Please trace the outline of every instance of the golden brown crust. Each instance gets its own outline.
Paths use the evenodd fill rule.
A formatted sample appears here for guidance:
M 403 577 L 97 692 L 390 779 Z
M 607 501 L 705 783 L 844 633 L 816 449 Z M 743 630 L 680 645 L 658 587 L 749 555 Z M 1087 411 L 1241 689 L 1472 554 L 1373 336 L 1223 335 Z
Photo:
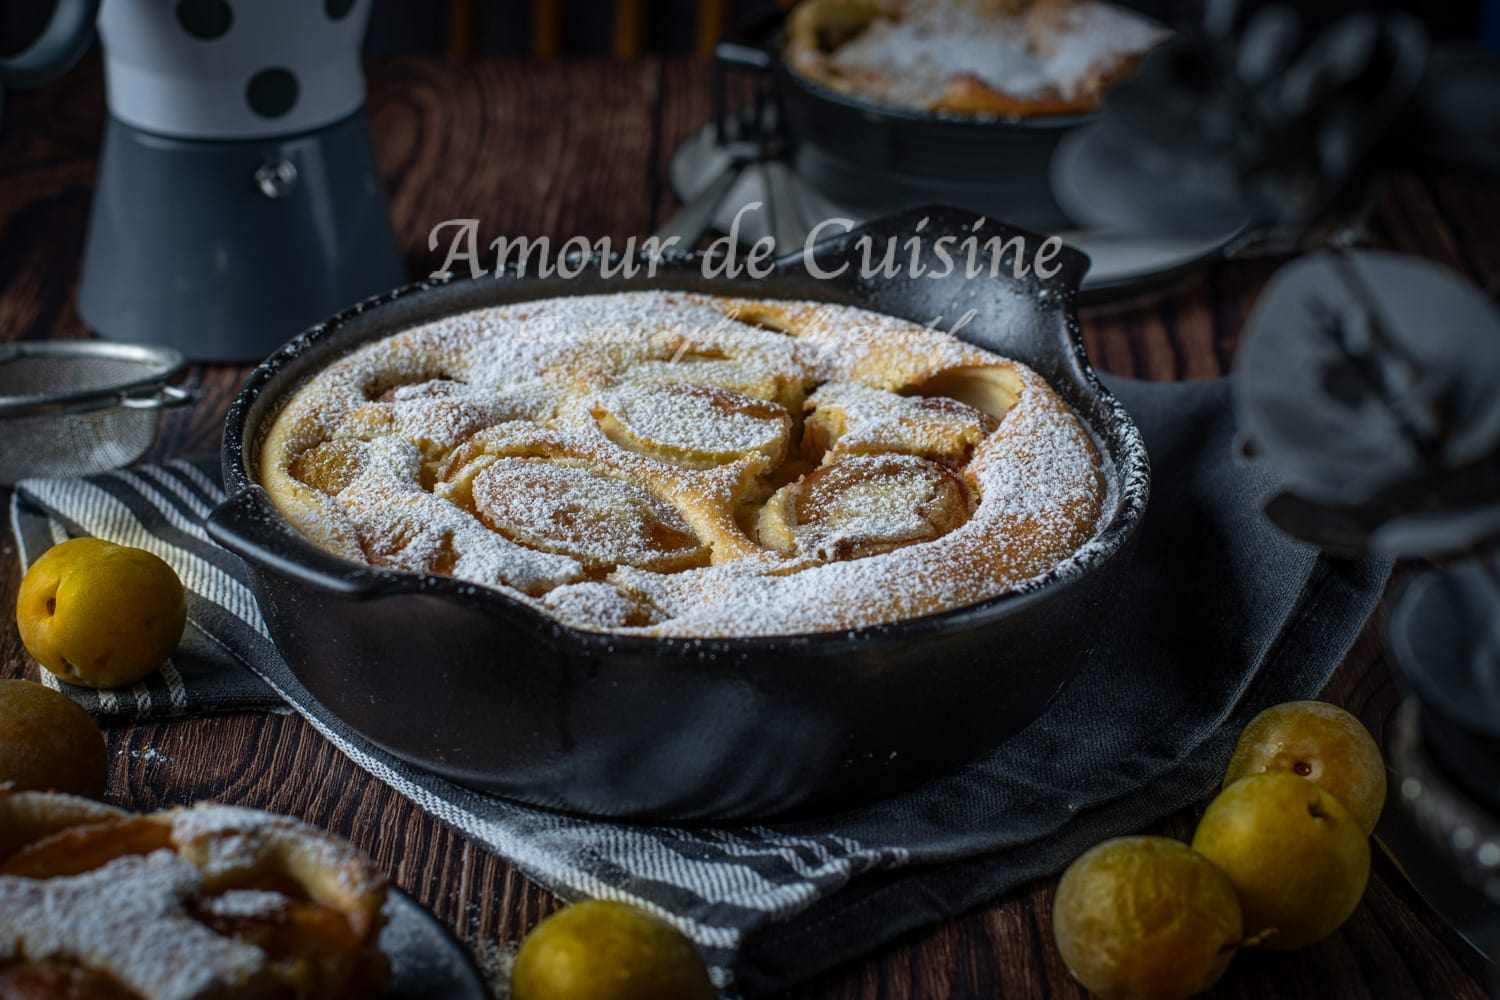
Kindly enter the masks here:
M 0 785 L 0 863 L 4 862 L 23 847 L 41 839 L 79 825 L 101 822 L 127 815 L 122 810 L 84 798 L 45 792 L 15 790 Z
M 34 963 L 0 964 L 0 998 L 7 1000 L 140 1000 L 139 995 L 123 986 L 112 977 L 64 960 L 48 960 Z

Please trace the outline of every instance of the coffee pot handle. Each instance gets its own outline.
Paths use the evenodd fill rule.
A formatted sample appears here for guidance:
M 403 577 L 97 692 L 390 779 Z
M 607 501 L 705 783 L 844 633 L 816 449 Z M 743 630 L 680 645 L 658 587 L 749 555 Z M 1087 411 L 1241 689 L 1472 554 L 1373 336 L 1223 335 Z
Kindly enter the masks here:
M 46 27 L 32 44 L 20 53 L 0 60 L 0 84 L 10 88 L 23 89 L 41 86 L 64 73 L 79 60 L 92 42 L 94 22 L 101 0 L 56 0 L 53 13 Z

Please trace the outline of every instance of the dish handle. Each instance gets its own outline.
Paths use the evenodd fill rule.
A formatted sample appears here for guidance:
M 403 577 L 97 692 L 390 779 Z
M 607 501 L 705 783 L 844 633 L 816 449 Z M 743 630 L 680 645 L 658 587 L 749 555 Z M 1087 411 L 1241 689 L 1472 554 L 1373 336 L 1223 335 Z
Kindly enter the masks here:
M 376 572 L 353 564 L 311 544 L 284 524 L 262 487 L 252 486 L 233 494 L 207 515 L 205 522 L 206 532 L 216 543 L 256 568 L 267 570 L 304 586 L 346 599 L 365 600 L 375 596 L 384 589 L 384 581 Z

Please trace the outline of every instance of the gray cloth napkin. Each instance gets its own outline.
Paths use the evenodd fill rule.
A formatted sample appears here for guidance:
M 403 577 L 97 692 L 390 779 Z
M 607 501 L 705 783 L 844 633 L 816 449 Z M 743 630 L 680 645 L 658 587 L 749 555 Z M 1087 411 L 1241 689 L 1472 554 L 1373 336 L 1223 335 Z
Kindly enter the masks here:
M 190 587 L 190 631 L 182 649 L 162 675 L 128 691 L 99 694 L 66 688 L 78 701 L 104 717 L 133 718 L 289 704 L 363 768 L 564 897 L 604 896 L 635 901 L 667 916 L 702 946 L 721 990 L 752 993 L 778 988 L 868 951 L 908 929 L 955 914 L 1059 869 L 1098 840 L 1140 828 L 1206 795 L 1215 786 L 1241 727 L 1267 705 L 1318 693 L 1379 600 L 1390 566 L 1382 561 L 1334 561 L 1274 530 L 1258 512 L 1271 486 L 1260 472 L 1232 457 L 1233 426 L 1227 380 L 1161 386 L 1115 379 L 1110 384 L 1140 424 L 1152 457 L 1153 494 L 1128 585 L 1120 589 L 1104 642 L 1042 717 L 1006 744 L 960 770 L 899 796 L 838 816 L 768 825 L 689 829 L 583 820 L 525 807 L 449 784 L 397 761 L 323 713 L 277 656 L 246 585 L 245 568 L 205 536 L 200 519 L 223 497 L 211 465 L 178 462 L 81 480 L 33 480 L 18 486 L 12 515 L 24 562 L 67 535 L 92 534 L 152 549 L 174 564 Z

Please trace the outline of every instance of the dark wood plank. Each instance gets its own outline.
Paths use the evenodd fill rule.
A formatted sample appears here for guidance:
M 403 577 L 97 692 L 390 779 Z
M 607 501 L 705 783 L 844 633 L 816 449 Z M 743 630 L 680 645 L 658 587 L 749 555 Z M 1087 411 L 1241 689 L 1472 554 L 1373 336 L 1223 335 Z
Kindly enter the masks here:
M 449 217 L 477 218 L 487 239 L 498 236 L 643 235 L 675 207 L 663 180 L 670 151 L 708 116 L 708 69 L 697 62 L 504 62 L 406 57 L 372 66 L 370 118 L 403 249 L 415 275 L 439 265 L 425 243 L 430 226 Z M 110 799 L 139 809 L 209 798 L 293 813 L 348 837 L 361 846 L 490 963 L 560 903 L 491 854 L 465 841 L 356 768 L 297 717 L 272 713 L 121 727 L 110 732 Z M 0 339 L 75 336 L 85 333 L 72 304 L 102 112 L 98 69 L 86 66 L 39 94 L 8 96 L 0 144 Z M 1051 882 L 1043 882 L 894 944 L 784 994 L 799 1000 L 1082 995 L 1062 967 L 1050 937 Z M 1243 957 L 1214 995 L 1235 997 L 1482 996 L 1480 960 L 1432 916 L 1389 865 L 1378 859 L 1366 901 L 1347 928 L 1307 952 Z M 1189 279 L 1164 300 L 1086 317 L 1082 328 L 1090 354 L 1104 370 L 1158 380 L 1210 377 L 1228 369 L 1242 324 L 1276 261 L 1223 263 Z M 1492 185 L 1445 176 L 1396 179 L 1375 213 L 1372 229 L 1381 244 L 1430 256 L 1491 284 L 1500 271 L 1500 196 Z M 153 456 L 215 453 L 222 415 L 248 368 L 209 366 L 190 371 L 197 406 L 168 415 Z M 1365 633 L 1324 694 L 1354 711 L 1383 739 L 1399 697 L 1384 664 L 1378 619 Z M 0 676 L 35 675 L 10 620 L 19 576 L 13 539 L 0 530 Z M 1188 837 L 1196 816 L 1192 809 L 1162 822 L 1156 832 Z
M 1445 224 L 1452 234 L 1459 256 L 1464 262 L 1469 276 L 1493 294 L 1500 293 L 1500 242 L 1495 235 L 1500 229 L 1500 187 L 1493 179 L 1476 175 L 1454 173 L 1427 178 L 1427 189 Z
M 1385 180 L 1386 196 L 1379 201 L 1373 214 L 1370 227 L 1377 245 L 1430 258 L 1461 273 L 1465 271 L 1465 261 L 1459 247 L 1458 236 L 1444 222 L 1444 218 L 1427 185 L 1416 175 L 1402 174 Z
M 559 241 L 575 235 L 616 240 L 648 231 L 654 178 L 649 164 L 660 75 L 656 61 L 539 63 L 404 58 L 371 73 L 370 118 L 379 163 L 387 179 L 393 218 L 415 277 L 439 267 L 444 257 L 427 252 L 427 237 L 433 225 L 450 218 L 477 218 L 483 238 L 548 236 Z

